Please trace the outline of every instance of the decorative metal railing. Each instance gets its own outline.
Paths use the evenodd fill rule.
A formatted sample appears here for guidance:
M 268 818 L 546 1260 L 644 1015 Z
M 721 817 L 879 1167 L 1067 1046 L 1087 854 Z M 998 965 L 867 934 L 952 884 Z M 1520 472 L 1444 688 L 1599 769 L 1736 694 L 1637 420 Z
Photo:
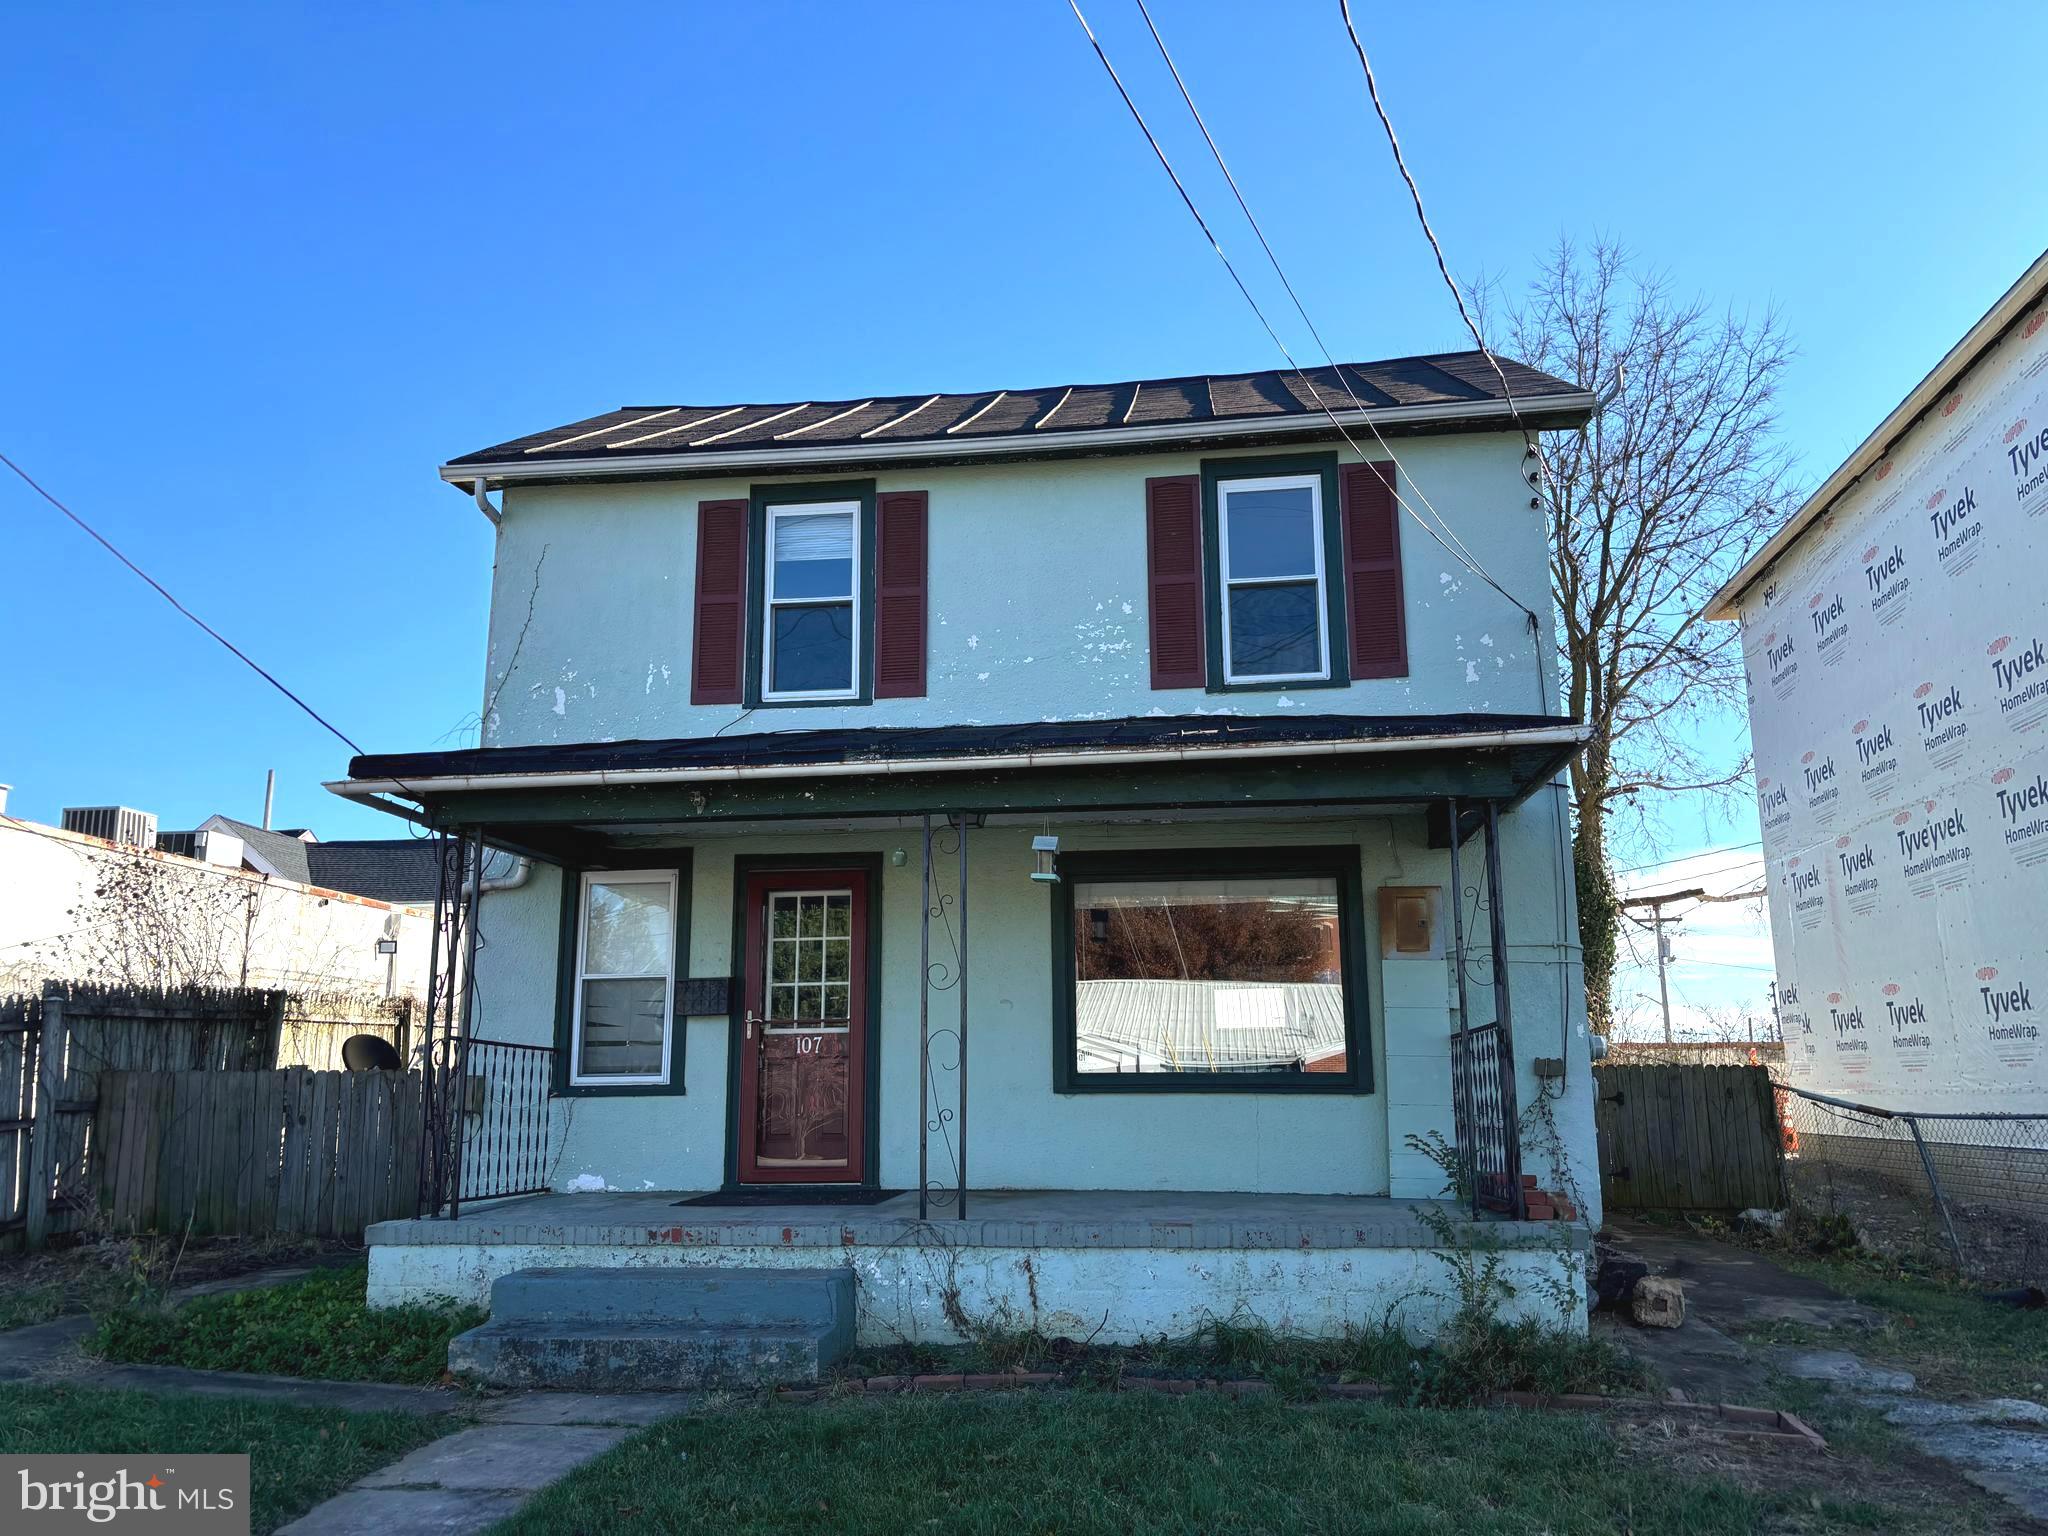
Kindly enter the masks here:
M 1520 1220 L 1525 1211 L 1520 1164 L 1520 1120 L 1516 1087 L 1505 900 L 1500 858 L 1499 807 L 1493 800 L 1480 803 L 1477 829 L 1483 834 L 1484 899 L 1476 882 L 1468 889 L 1463 876 L 1462 846 L 1467 834 L 1464 806 L 1453 797 L 1445 802 L 1453 916 L 1452 957 L 1458 1027 L 1452 1033 L 1452 1083 L 1461 1197 L 1470 1200 L 1475 1214 L 1484 1208 Z M 1484 976 L 1474 974 L 1474 953 L 1468 941 L 1466 908 L 1470 899 L 1475 929 L 1482 907 L 1488 920 Z M 1490 982 L 1494 1017 L 1486 1024 L 1473 1025 L 1472 987 Z
M 1521 1211 L 1519 1137 L 1514 1132 L 1513 1065 L 1501 1027 L 1492 1023 L 1452 1033 L 1451 1047 L 1454 1105 L 1462 1178 L 1476 1207 L 1516 1217 Z
M 549 1187 L 550 1121 L 553 1051 L 549 1046 L 459 1036 L 435 1041 L 429 1049 L 429 1080 L 437 1100 L 433 1122 L 442 1139 L 439 1161 L 446 1181 L 441 1194 L 451 1216 L 459 1212 L 460 1202 L 546 1192 Z
M 480 938 L 474 914 L 485 871 L 486 847 L 481 831 L 466 828 L 453 835 L 436 833 L 439 874 L 429 958 L 426 1007 L 417 1054 L 423 1100 L 417 1207 L 422 1216 L 458 1217 L 462 1201 L 543 1192 L 547 1190 L 553 1057 L 552 1047 L 478 1037 L 481 1012 L 475 981 Z
M 965 1218 L 967 1202 L 967 1042 L 968 1018 L 967 933 L 968 817 L 954 816 L 935 830 L 931 814 L 922 818 L 922 872 L 923 915 L 921 919 L 919 1021 L 921 1101 L 919 1127 L 919 1218 L 927 1219 L 934 1204 L 949 1208 L 953 1218 Z M 934 1020 L 933 994 L 951 994 L 958 1011 L 955 1024 Z M 956 861 L 952 891 L 943 890 L 943 875 L 935 879 L 935 854 Z M 933 940 L 933 922 L 938 921 L 947 949 L 937 952 Z M 934 1161 L 934 1137 L 944 1164 Z

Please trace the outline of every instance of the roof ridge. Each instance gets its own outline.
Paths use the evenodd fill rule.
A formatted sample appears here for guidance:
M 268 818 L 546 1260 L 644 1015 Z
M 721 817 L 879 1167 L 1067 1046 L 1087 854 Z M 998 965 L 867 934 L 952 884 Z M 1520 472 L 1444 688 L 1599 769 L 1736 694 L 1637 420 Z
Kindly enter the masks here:
M 929 458 L 944 452 L 1032 456 L 1122 431 L 1117 443 L 1170 441 L 1175 435 L 1245 437 L 1265 431 L 1294 436 L 1312 430 L 1321 410 L 1356 408 L 1445 421 L 1496 415 L 1506 403 L 1555 416 L 1553 424 L 1576 425 L 1591 411 L 1591 396 L 1577 385 L 1509 356 L 1497 379 L 1476 348 L 1404 356 L 1130 379 L 794 401 L 619 406 L 606 417 L 591 417 L 459 455 L 441 467 L 443 478 L 466 485 L 476 467 L 487 467 L 486 480 L 545 479 L 559 466 L 660 460 L 678 466 L 693 461 L 770 465 L 821 461 L 843 452 L 867 461 L 894 455 Z
M 1359 369 L 1460 358 L 1483 360 L 1485 356 L 1477 347 L 1370 359 L 1338 359 L 1335 364 L 1319 362 L 1261 368 L 1220 370 L 1177 375 L 1054 383 L 1028 387 L 943 389 L 936 391 L 937 396 L 967 399 L 997 394 L 1010 395 L 1049 394 L 1067 390 L 1120 389 L 1133 385 L 1166 386 L 1196 382 L 1225 381 L 1339 369 Z M 628 403 L 613 408 L 617 411 L 747 410 L 775 408 L 797 403 L 785 400 L 711 403 Z M 898 394 L 887 392 L 871 395 L 865 402 L 855 399 L 801 402 L 817 406 L 880 404 L 926 398 L 935 392 L 927 390 Z M 1496 351 L 1493 355 L 1502 362 L 1541 373 L 1530 364 Z

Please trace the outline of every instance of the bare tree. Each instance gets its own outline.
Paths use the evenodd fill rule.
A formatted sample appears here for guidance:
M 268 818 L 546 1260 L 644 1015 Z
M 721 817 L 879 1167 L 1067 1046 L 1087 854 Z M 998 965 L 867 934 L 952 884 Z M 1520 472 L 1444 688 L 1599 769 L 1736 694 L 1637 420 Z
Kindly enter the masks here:
M 135 986 L 233 986 L 246 984 L 251 935 L 258 919 L 260 892 L 254 885 L 149 855 L 116 850 L 101 854 L 82 854 L 92 871 L 92 883 L 68 914 L 70 928 L 33 947 L 30 959 L 48 975 Z
M 1593 732 L 1569 771 L 1575 815 L 1574 851 L 1590 1020 L 1602 1032 L 1611 1024 L 1616 909 L 1607 849 L 1608 815 L 1643 794 L 1726 791 L 1747 776 L 1748 756 L 1701 726 L 1729 716 L 1743 703 L 1739 629 L 1701 620 L 1704 600 L 1778 528 L 1788 496 L 1789 458 L 1777 437 L 1776 396 L 1791 348 L 1774 313 L 1759 318 L 1713 309 L 1704 298 L 1680 299 L 1617 244 L 1602 241 L 1583 253 L 1562 239 L 1518 302 L 1503 302 L 1482 284 L 1482 323 L 1499 349 L 1595 392 L 1603 406 L 1585 428 L 1543 435 L 1542 453 L 1566 704 Z

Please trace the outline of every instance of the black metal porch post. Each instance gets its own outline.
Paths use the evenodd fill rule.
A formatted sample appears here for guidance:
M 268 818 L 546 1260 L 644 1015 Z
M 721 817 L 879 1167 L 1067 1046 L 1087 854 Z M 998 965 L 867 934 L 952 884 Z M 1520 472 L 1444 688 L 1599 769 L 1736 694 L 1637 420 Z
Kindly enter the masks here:
M 416 1196 L 416 1213 L 423 1216 L 439 1215 L 439 1156 L 436 1145 L 435 1048 L 436 993 L 439 983 L 443 923 L 446 917 L 447 874 L 447 844 L 445 834 L 434 834 L 436 854 L 437 886 L 430 929 L 429 967 L 426 980 L 425 1017 L 418 1049 L 421 1078 L 421 1128 Z
M 929 1179 L 928 1174 L 928 1148 L 931 1094 L 929 1019 L 932 825 L 930 813 L 922 817 L 922 842 L 921 855 L 922 889 L 920 936 L 919 1026 L 920 1034 L 919 1108 L 918 1112 L 919 1146 L 918 1201 L 920 1221 L 928 1218 Z
M 1485 851 L 1489 892 L 1493 981 L 1499 1052 L 1499 1076 L 1509 1214 L 1516 1220 L 1524 1219 L 1526 1208 L 1520 1168 L 1519 1118 L 1510 1005 L 1509 963 L 1499 843 L 1498 801 L 1489 799 L 1486 804 Z
M 1453 956 L 1458 1018 L 1451 1051 L 1454 1122 L 1460 1145 L 1456 1148 L 1469 1186 L 1471 1210 L 1475 1219 L 1480 1209 L 1477 1159 L 1472 1141 L 1476 1133 L 1469 1078 L 1471 1048 L 1466 966 L 1467 954 L 1463 910 L 1461 860 L 1461 815 L 1459 799 L 1454 796 L 1446 801 L 1450 865 L 1450 894 L 1453 922 Z
M 958 812 L 958 870 L 957 879 L 959 915 L 958 991 L 959 997 L 957 1111 L 958 1136 L 956 1217 L 963 1220 L 966 1214 L 968 1150 L 967 1068 L 968 1032 L 968 816 Z
M 465 842 L 464 868 L 469 869 L 466 931 L 461 935 L 465 945 L 459 1010 L 452 986 L 449 1015 L 455 1031 L 451 1044 L 453 1100 L 449 1115 L 450 1220 L 458 1219 L 461 1193 L 464 1129 L 468 1092 L 467 1088 L 468 1042 L 474 1034 L 474 1008 L 477 990 L 476 967 L 480 907 L 485 856 L 483 829 L 477 828 L 472 842 Z M 458 886 L 458 912 L 462 911 L 461 890 Z

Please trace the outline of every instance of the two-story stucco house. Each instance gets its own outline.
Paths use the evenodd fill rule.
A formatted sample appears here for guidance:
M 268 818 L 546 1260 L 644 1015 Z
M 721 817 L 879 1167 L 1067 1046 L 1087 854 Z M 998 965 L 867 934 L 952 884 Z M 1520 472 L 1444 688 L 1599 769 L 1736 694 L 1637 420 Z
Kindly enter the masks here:
M 1315 370 L 826 402 L 624 408 L 457 458 L 442 469 L 497 525 L 482 747 L 357 758 L 336 790 L 531 862 L 523 878 L 486 880 L 477 923 L 467 1032 L 437 1051 L 439 1143 L 420 1220 L 372 1230 L 375 1295 L 484 1294 L 492 1277 L 533 1265 L 854 1266 L 866 1335 L 945 1334 L 949 1302 L 1013 1308 L 1048 1329 L 1126 1339 L 1246 1308 L 1279 1327 L 1326 1331 L 1402 1304 L 1426 1328 L 1440 1235 L 1413 1214 L 1448 1183 L 1431 1139 L 1462 1154 L 1467 1189 L 1443 1206 L 1463 1240 L 1504 1244 L 1511 1273 L 1560 1267 L 1557 1211 L 1597 1200 L 1589 1064 L 1560 770 L 1582 733 L 1558 712 L 1546 543 L 1524 431 L 1581 425 L 1594 402 L 1565 382 L 1473 352 Z

